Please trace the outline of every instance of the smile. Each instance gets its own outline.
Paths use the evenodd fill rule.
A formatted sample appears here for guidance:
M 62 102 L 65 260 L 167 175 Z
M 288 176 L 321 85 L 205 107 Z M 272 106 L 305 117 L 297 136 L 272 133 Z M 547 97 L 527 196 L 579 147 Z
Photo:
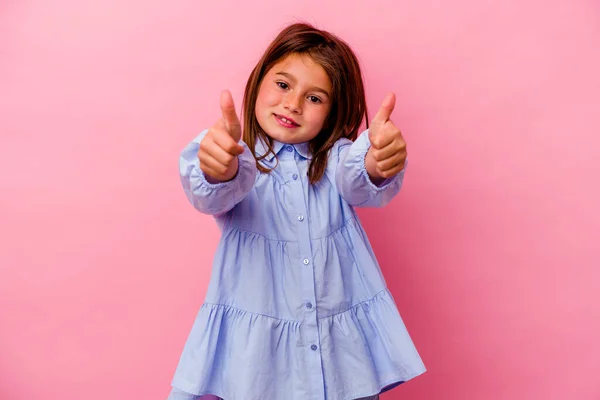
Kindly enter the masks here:
M 277 114 L 274 114 L 275 117 L 279 124 L 285 127 L 291 128 L 301 126 L 293 120 L 289 118 L 287 118 Z

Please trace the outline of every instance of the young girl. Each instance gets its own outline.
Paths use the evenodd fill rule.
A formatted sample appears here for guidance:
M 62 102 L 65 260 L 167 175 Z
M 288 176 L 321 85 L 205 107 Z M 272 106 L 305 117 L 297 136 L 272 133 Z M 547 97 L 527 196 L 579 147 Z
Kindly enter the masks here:
M 389 118 L 396 100 L 393 94 L 388 95 L 366 131 L 358 135 L 363 118 L 369 126 L 362 77 L 358 62 L 348 45 L 334 35 L 305 24 L 293 24 L 282 31 L 270 45 L 249 78 L 244 95 L 243 131 L 229 91 L 221 96 L 222 117 L 209 129 L 204 131 L 182 151 L 180 161 L 181 182 L 189 200 L 197 210 L 214 216 L 222 232 L 206 297 L 186 343 L 172 383 L 171 400 L 221 398 L 225 400 L 352 400 L 362 398 L 377 399 L 379 394 L 426 371 L 402 321 L 354 208 L 360 206 L 383 207 L 400 191 L 406 163 L 406 144 L 399 130 Z

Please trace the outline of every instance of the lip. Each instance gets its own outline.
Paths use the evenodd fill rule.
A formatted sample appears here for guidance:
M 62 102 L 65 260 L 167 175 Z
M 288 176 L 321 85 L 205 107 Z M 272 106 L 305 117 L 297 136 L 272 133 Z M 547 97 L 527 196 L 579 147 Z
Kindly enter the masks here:
M 279 123 L 283 126 L 291 128 L 300 126 L 296 121 L 289 117 L 283 115 L 275 114 L 274 115 L 275 117 L 278 122 Z M 284 118 L 293 123 L 294 124 L 290 124 L 285 122 L 280 118 Z

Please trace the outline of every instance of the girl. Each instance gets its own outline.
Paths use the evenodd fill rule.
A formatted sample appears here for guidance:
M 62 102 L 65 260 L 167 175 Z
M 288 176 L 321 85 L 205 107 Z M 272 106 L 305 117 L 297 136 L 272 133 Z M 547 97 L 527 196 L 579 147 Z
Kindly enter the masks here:
M 172 383 L 171 400 L 221 398 L 227 400 L 339 400 L 370 399 L 426 371 L 402 321 L 354 208 L 360 206 L 383 207 L 400 191 L 406 162 L 406 144 L 399 130 L 389 118 L 396 102 L 393 93 L 387 96 L 368 129 L 358 136 L 363 117 L 369 127 L 364 89 L 358 61 L 347 44 L 335 36 L 306 24 L 293 24 L 282 31 L 270 45 L 249 77 L 244 96 L 243 131 L 229 92 L 221 94 L 222 116 L 211 129 L 205 130 L 182 151 L 180 159 L 181 182 L 188 199 L 198 211 L 214 216 L 222 232 L 206 297 L 186 343 Z

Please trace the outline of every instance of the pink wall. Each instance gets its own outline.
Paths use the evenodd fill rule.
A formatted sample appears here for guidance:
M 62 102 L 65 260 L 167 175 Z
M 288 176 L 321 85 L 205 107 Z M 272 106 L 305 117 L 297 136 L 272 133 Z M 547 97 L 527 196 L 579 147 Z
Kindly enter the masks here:
M 185 338 L 204 295 L 218 232 L 211 218 L 197 214 L 187 202 L 178 182 L 178 154 L 187 141 L 218 118 L 220 90 L 229 87 L 239 107 L 246 77 L 268 41 L 287 23 L 298 17 L 338 33 L 350 43 L 362 59 L 372 114 L 387 91 L 396 91 L 398 100 L 393 119 L 405 131 L 411 163 L 402 194 L 386 209 L 360 212 L 396 300 L 429 372 L 385 396 L 383 400 L 600 399 L 600 254 L 597 243 L 600 223 L 597 156 L 600 152 L 600 4 L 597 0 L 549 1 L 299 1 L 285 5 L 280 1 L 182 1 L 166 7 L 164 1 L 3 0 L 0 7 L 0 400 L 50 399 L 164 399 Z

